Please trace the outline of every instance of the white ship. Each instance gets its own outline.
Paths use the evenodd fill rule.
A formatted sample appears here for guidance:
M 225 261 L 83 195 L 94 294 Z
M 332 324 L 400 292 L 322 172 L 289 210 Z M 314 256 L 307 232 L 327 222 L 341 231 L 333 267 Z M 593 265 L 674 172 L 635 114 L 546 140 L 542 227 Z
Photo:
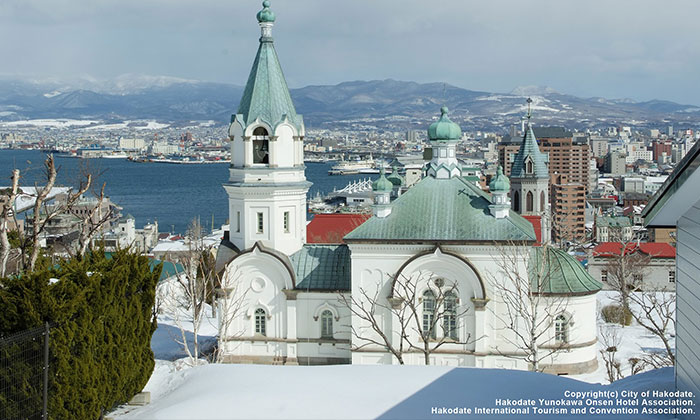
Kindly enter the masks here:
M 329 175 L 347 175 L 365 173 L 374 173 L 376 170 L 376 164 L 370 153 L 369 158 L 362 160 L 363 159 L 351 160 L 341 160 L 329 170 Z

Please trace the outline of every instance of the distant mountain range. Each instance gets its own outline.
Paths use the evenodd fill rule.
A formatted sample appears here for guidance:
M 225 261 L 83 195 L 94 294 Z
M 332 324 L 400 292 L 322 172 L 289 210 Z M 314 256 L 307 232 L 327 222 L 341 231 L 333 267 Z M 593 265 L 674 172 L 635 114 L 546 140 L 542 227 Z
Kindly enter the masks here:
M 414 128 L 425 129 L 425 123 L 437 115 L 443 103 L 451 108 L 450 116 L 468 130 L 503 130 L 519 121 L 526 111 L 526 97 L 532 97 L 533 117 L 541 125 L 563 125 L 569 128 L 603 127 L 620 124 L 638 127 L 663 127 L 671 123 L 679 127 L 700 127 L 700 107 L 659 100 L 640 102 L 627 99 L 582 98 L 557 92 L 550 88 L 533 86 L 520 87 L 507 94 L 468 90 L 444 83 L 416 83 L 388 79 L 384 80 L 346 82 L 335 85 L 311 86 L 290 90 L 298 112 L 304 115 L 307 127 L 370 127 L 399 130 Z M 109 82 L 86 80 L 68 85 L 55 81 L 0 80 L 0 121 L 55 118 L 85 119 L 112 121 L 151 119 L 166 122 L 212 120 L 226 124 L 235 112 L 243 90 L 241 86 L 164 77 L 126 75 Z

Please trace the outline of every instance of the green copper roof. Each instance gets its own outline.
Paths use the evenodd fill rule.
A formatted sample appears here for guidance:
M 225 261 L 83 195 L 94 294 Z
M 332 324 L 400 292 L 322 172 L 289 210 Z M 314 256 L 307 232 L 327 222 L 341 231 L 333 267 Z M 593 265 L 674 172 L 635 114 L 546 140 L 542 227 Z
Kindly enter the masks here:
M 458 140 L 461 138 L 462 134 L 460 127 L 455 123 L 451 121 L 447 115 L 449 110 L 444 105 L 441 109 L 441 116 L 439 120 L 429 126 L 428 131 L 428 136 L 431 141 L 446 140 Z
M 404 184 L 404 178 L 400 176 L 397 168 L 395 164 L 392 168 L 392 173 L 386 178 L 395 186 L 400 186 Z
M 263 9 L 257 13 L 257 18 L 258 22 L 263 23 L 273 23 L 275 20 L 275 15 L 270 9 L 270 1 L 266 0 L 262 2 Z
M 529 276 L 533 292 L 545 294 L 575 294 L 579 295 L 595 293 L 602 288 L 602 283 L 591 277 L 580 262 L 563 250 L 549 246 L 532 248 L 529 268 Z
M 525 134 L 519 150 L 514 160 L 511 171 L 511 178 L 523 178 L 528 177 L 545 178 L 549 178 L 549 172 L 546 164 L 548 161 L 547 155 L 539 151 L 537 141 L 531 126 L 528 122 Z M 527 167 L 527 160 L 533 161 L 532 172 L 528 174 Z
M 286 117 L 300 131 L 303 124 L 301 116 L 297 114 L 271 38 L 267 37 L 261 37 L 259 46 L 237 113 L 242 115 L 242 124 L 246 127 L 258 118 L 267 123 L 273 128 Z
M 305 244 L 303 248 L 291 256 L 290 260 L 296 275 L 296 290 L 331 290 L 335 291 L 342 290 L 350 291 L 351 276 L 350 251 L 346 245 L 323 245 Z
M 532 241 L 536 239 L 534 229 L 530 222 L 511 211 L 509 217 L 497 219 L 490 214 L 489 205 L 492 204 L 490 196 L 471 183 L 458 177 L 446 179 L 437 179 L 433 177 L 425 177 L 391 204 L 391 213 L 384 218 L 373 217 L 344 237 L 346 241 L 360 240 L 405 241 L 457 241 L 461 242 L 478 241 Z
M 499 164 L 497 171 L 497 173 L 493 180 L 489 183 L 489 188 L 491 192 L 508 192 L 510 189 L 510 183 L 508 179 L 504 174 L 501 166 Z
M 383 167 L 381 167 L 380 172 L 380 176 L 377 180 L 373 182 L 372 186 L 372 190 L 376 192 L 391 192 L 394 184 L 385 177 L 385 172 Z

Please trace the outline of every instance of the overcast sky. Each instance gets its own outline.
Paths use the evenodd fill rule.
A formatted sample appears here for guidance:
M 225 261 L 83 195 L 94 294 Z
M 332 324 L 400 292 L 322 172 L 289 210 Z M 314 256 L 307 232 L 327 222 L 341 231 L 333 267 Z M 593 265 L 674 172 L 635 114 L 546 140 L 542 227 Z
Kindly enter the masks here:
M 425 82 L 442 81 L 473 90 L 508 92 L 518 85 L 545 85 L 567 94 L 646 100 L 655 98 L 700 105 L 700 1 L 592 0 L 503 0 L 400 0 L 271 0 L 277 19 L 274 32 L 276 46 L 290 87 L 387 78 Z M 1 0 L 0 5 L 0 74 L 61 78 L 87 77 L 112 78 L 125 73 L 171 76 L 244 85 L 257 47 L 259 32 L 255 14 L 262 6 L 255 0 Z

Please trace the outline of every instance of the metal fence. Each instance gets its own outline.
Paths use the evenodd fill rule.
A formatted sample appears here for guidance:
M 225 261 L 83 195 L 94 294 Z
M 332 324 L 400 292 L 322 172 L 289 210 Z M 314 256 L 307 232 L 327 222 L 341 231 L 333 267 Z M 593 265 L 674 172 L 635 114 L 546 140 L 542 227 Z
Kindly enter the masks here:
M 49 349 L 49 324 L 45 326 L 17 333 L 0 339 L 0 419 L 42 419 L 47 420 Z

